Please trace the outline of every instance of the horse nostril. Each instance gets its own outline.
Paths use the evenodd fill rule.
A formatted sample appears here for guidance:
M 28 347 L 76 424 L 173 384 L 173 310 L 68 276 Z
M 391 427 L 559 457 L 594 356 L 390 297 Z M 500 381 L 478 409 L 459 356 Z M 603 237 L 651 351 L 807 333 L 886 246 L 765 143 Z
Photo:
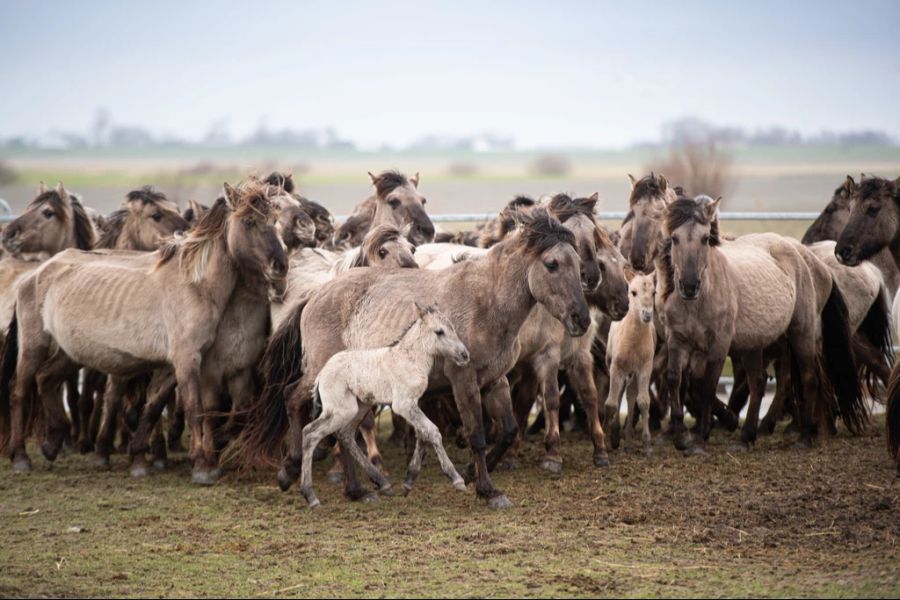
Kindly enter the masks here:
M 850 258 L 852 253 L 852 248 L 848 246 L 845 246 L 839 250 L 840 257 L 846 260 Z

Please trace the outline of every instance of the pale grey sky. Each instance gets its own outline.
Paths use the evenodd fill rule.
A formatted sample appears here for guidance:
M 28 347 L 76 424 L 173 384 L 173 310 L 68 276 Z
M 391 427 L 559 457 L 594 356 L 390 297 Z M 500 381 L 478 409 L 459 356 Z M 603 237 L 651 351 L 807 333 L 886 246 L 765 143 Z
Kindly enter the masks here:
M 692 115 L 720 124 L 754 128 L 780 124 L 811 134 L 821 130 L 880 129 L 900 139 L 900 34 L 900 2 L 763 1 L 609 2 L 403 2 L 322 2 L 28 1 L 0 0 L 0 137 L 59 129 L 85 131 L 98 107 L 108 108 L 117 124 L 139 124 L 155 132 L 200 138 L 214 120 L 224 120 L 233 136 L 245 135 L 263 120 L 269 127 L 316 128 L 333 125 L 341 135 L 365 145 L 403 144 L 429 133 L 457 135 L 488 131 L 513 135 L 519 146 L 556 145 L 618 146 L 658 137 L 661 122 Z

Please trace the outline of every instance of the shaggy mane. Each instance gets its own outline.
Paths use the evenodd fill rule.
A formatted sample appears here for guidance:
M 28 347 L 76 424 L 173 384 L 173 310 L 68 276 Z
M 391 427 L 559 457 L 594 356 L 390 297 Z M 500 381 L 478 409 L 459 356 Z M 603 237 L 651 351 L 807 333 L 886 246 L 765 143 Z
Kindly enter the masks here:
M 881 195 L 886 193 L 895 197 L 895 200 L 900 200 L 896 196 L 896 191 L 893 182 L 885 178 L 877 177 L 868 177 L 860 181 L 857 187 L 857 192 L 860 199 L 863 200 Z
M 293 181 L 292 174 L 285 174 L 278 171 L 274 171 L 265 178 L 264 182 L 268 185 L 283 189 L 286 193 L 290 194 L 294 193 L 295 185 Z
M 555 195 L 550 199 L 549 204 L 550 210 L 562 223 L 573 217 L 579 215 L 584 215 L 593 219 L 597 200 L 596 198 L 573 198 L 563 192 Z
M 126 202 L 140 201 L 144 205 L 149 204 L 170 203 L 166 195 L 162 192 L 155 190 L 149 184 L 138 189 L 130 191 L 126 196 Z
M 389 170 L 381 173 L 374 178 L 373 185 L 375 186 L 377 196 L 383 198 L 399 187 L 410 185 L 410 183 L 406 176 L 395 170 Z
M 560 243 L 567 244 L 575 248 L 576 242 L 574 234 L 570 231 L 557 219 L 550 214 L 546 209 L 536 208 L 528 214 L 522 216 L 521 229 L 521 238 L 528 249 L 536 254 L 540 254 Z
M 664 193 L 661 183 L 663 177 L 652 174 L 643 177 L 635 183 L 629 199 L 629 206 L 632 207 L 639 201 L 645 198 L 663 197 Z

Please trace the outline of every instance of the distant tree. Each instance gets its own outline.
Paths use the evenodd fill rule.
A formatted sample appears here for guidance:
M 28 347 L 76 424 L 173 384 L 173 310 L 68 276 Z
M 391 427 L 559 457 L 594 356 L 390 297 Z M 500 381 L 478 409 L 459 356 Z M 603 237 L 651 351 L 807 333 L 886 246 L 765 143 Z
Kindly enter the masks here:
M 557 177 L 567 175 L 571 170 L 571 163 L 567 156 L 560 154 L 545 154 L 537 156 L 530 167 L 532 173 L 539 176 L 552 176 Z
M 684 188 L 685 193 L 691 196 L 705 194 L 713 197 L 726 196 L 733 188 L 731 169 L 732 160 L 730 152 L 723 148 L 723 144 L 712 137 L 703 140 L 694 140 L 671 145 L 668 156 L 649 164 L 646 170 L 664 174 L 670 182 Z

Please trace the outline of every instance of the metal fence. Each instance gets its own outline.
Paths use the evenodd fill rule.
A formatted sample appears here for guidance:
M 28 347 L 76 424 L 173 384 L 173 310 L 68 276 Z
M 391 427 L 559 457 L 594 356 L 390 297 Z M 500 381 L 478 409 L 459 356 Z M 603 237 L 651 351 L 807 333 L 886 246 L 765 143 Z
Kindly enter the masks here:
M 720 212 L 720 220 L 764 220 L 787 221 L 809 221 L 814 220 L 821 214 L 817 212 Z M 486 221 L 497 216 L 497 212 L 489 213 L 461 213 L 428 215 L 432 222 L 439 223 L 478 222 Z M 597 218 L 601 220 L 622 220 L 627 216 L 627 211 L 608 211 L 596 213 Z M 334 217 L 338 221 L 347 220 L 347 216 L 342 215 Z

